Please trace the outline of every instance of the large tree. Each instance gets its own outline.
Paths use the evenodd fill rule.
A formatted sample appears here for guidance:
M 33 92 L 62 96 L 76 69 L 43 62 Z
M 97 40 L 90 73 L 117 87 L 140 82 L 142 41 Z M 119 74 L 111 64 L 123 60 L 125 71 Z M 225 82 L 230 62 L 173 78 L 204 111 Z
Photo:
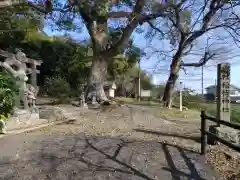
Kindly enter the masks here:
M 58 0 L 51 2 L 50 0 L 46 0 L 45 7 L 29 2 L 25 1 L 26 4 L 44 13 L 50 13 L 49 19 L 54 19 L 57 25 L 61 25 L 61 27 L 73 28 L 77 28 L 81 27 L 81 20 L 84 24 L 90 37 L 93 51 L 92 66 L 88 81 L 88 91 L 97 91 L 97 98 L 101 101 L 106 101 L 107 99 L 103 90 L 103 83 L 107 74 L 107 68 L 109 63 L 119 52 L 124 50 L 127 46 L 131 35 L 138 25 L 156 18 L 168 16 L 171 12 L 166 11 L 168 8 L 173 9 L 179 7 L 182 2 L 178 4 L 170 1 L 162 6 L 162 8 L 155 12 L 152 12 L 150 6 L 152 5 L 152 1 L 138 0 L 91 0 L 93 1 L 85 0 L 70 0 L 66 2 Z M 112 22 L 113 26 L 109 25 L 108 21 L 113 19 L 119 19 Z M 126 11 L 120 11 L 120 9 L 126 9 Z M 117 8 L 117 12 L 113 10 Z
M 221 39 L 225 41 L 229 40 L 229 36 L 234 41 L 231 43 L 236 43 L 237 47 L 240 41 L 240 23 L 239 12 L 240 2 L 236 1 L 216 0 L 211 0 L 187 1 L 187 0 L 179 6 L 166 10 L 170 12 L 167 17 L 164 18 L 163 23 L 159 22 L 160 21 L 151 22 L 150 25 L 152 28 L 152 32 L 160 32 L 161 38 L 166 38 L 167 36 L 174 50 L 168 53 L 173 53 L 170 66 L 170 74 L 166 84 L 163 99 L 167 107 L 171 107 L 171 99 L 173 92 L 174 87 L 178 78 L 180 70 L 185 66 L 193 66 L 198 67 L 203 65 L 210 59 L 215 55 L 215 52 L 210 52 L 207 48 L 202 55 L 203 57 L 200 63 L 198 59 L 193 63 L 187 63 L 183 61 L 186 59 L 182 58 L 190 53 L 191 53 L 194 48 L 196 49 L 196 44 L 198 40 L 201 40 L 201 43 L 204 47 L 205 40 L 207 36 L 209 36 Z M 150 33 L 149 37 L 154 34 Z

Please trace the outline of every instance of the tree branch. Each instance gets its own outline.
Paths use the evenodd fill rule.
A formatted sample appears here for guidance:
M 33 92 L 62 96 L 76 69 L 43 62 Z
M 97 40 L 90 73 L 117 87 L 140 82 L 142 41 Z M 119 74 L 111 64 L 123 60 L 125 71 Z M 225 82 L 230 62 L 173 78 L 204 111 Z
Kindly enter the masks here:
M 84 12 L 84 9 L 80 8 L 79 7 L 79 12 L 83 20 L 89 34 L 91 38 L 92 44 L 93 52 L 95 52 L 95 47 L 96 49 L 95 45 L 95 43 L 96 45 L 95 40 L 93 36 L 93 19 L 88 14 Z
M 144 0 L 138 0 L 136 3 L 134 10 L 131 14 L 132 19 L 131 20 L 129 24 L 123 29 L 123 33 L 122 36 L 117 43 L 112 46 L 111 48 L 104 52 L 104 53 L 109 54 L 115 54 L 118 50 L 127 46 L 129 38 L 130 37 L 132 33 L 138 25 L 144 23 L 144 22 L 148 22 L 159 17 L 167 17 L 171 16 L 171 13 L 163 11 L 151 14 L 141 14 L 144 4 Z M 182 2 L 178 4 L 168 4 L 165 9 L 167 9 L 167 7 L 171 8 L 175 8 L 180 6 L 182 3 Z
M 203 19 L 203 23 L 199 30 L 192 33 L 192 35 L 185 41 L 185 45 L 187 45 L 191 43 L 196 39 L 202 35 L 207 31 L 209 30 L 207 29 L 212 18 L 217 12 L 222 6 L 223 8 L 224 3 L 222 3 L 222 0 L 212 0 L 210 4 L 209 10 L 206 14 Z
M 129 19 L 130 23 L 123 29 L 123 33 L 122 36 L 119 41 L 108 50 L 103 53 L 112 54 L 116 54 L 119 49 L 126 46 L 128 42 L 129 38 L 134 30 L 138 25 L 141 21 L 142 23 L 145 18 L 147 17 L 143 15 L 141 15 L 141 13 L 145 3 L 145 0 L 137 0 L 133 10 L 128 19 Z
M 152 22 L 148 21 L 147 23 L 149 24 L 151 28 L 158 32 L 163 36 L 164 36 L 163 30 L 162 32 L 158 27 L 157 29 L 156 25 L 155 27 Z
M 202 12 L 203 14 L 207 6 L 209 0 L 206 0 L 203 7 L 202 6 L 201 11 L 193 24 L 191 29 L 193 30 L 196 25 L 202 14 Z
M 204 57 L 202 59 L 201 58 L 199 62 L 195 63 L 187 63 L 181 62 L 180 67 L 200 67 L 206 64 L 209 60 L 213 58 L 216 54 L 214 53 L 210 55 L 209 56 L 209 52 L 205 52 Z
M 131 12 L 120 11 L 118 12 L 112 12 L 108 13 L 108 18 L 121 18 L 125 17 L 126 18 L 130 16 L 131 14 Z

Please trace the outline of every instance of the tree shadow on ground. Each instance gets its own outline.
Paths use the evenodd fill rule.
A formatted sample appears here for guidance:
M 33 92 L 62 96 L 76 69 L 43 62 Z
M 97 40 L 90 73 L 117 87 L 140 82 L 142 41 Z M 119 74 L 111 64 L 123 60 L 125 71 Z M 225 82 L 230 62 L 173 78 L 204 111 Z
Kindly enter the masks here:
M 150 141 L 149 142 L 143 141 L 117 139 L 102 137 L 86 137 L 82 135 L 75 135 L 77 136 L 54 137 L 48 140 L 47 139 L 41 142 L 37 142 L 32 149 L 30 154 L 26 154 L 27 160 L 23 160 L 24 158 L 14 161 L 8 162 L 4 161 L 0 161 L 0 172 L 2 171 L 1 167 L 3 167 L 10 173 L 4 175 L 4 179 L 10 179 L 14 180 L 14 178 L 19 180 L 23 179 L 26 175 L 32 179 L 66 179 L 70 180 L 77 179 L 103 179 L 116 180 L 125 179 L 148 180 L 156 180 L 156 177 L 163 180 L 172 179 L 180 180 L 182 177 L 190 179 L 204 180 L 209 178 L 202 178 L 195 166 L 191 161 L 187 154 L 192 152 L 178 146 L 169 144 Z M 172 147 L 175 152 L 181 153 L 178 158 L 182 158 L 187 166 L 187 170 L 178 169 L 175 164 L 180 159 L 174 159 Z M 146 161 L 143 157 L 149 157 L 153 151 L 158 151 L 162 154 L 162 158 L 155 158 L 160 162 Z M 144 165 L 147 163 L 148 167 Z
M 180 138 L 194 141 L 198 143 L 202 142 L 200 141 L 201 139 L 200 135 L 198 136 L 192 136 L 184 135 L 176 133 L 168 133 L 160 132 L 152 130 L 144 129 L 140 128 L 136 128 L 132 130 L 135 130 L 133 131 L 147 133 L 163 136 L 166 136 Z
M 61 101 L 59 100 L 50 100 L 52 101 L 44 102 L 39 102 L 35 104 L 39 106 L 47 105 L 51 105 L 52 106 L 61 104 Z
M 172 158 L 169 150 L 166 144 L 163 144 L 162 147 L 166 158 L 167 164 L 168 162 L 168 167 L 163 167 L 163 170 L 165 170 L 171 173 L 172 178 L 175 180 L 181 180 L 183 176 L 184 177 L 190 179 L 200 180 L 204 180 L 206 179 L 202 178 L 201 177 L 196 169 L 194 164 L 191 162 L 190 158 L 188 158 L 184 151 L 180 148 L 178 148 L 180 151 L 181 155 L 185 162 L 187 166 L 190 171 L 190 174 L 188 174 L 182 171 L 178 170 Z

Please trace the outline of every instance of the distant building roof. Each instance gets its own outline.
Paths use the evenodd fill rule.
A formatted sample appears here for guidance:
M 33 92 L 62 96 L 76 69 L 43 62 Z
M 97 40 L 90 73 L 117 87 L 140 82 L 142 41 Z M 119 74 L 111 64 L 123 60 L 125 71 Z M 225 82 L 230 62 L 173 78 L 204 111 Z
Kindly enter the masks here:
M 211 85 L 205 88 L 206 89 L 216 88 L 216 86 L 218 85 Z M 235 89 L 240 90 L 240 88 L 236 86 L 231 84 L 230 87 L 234 88 Z

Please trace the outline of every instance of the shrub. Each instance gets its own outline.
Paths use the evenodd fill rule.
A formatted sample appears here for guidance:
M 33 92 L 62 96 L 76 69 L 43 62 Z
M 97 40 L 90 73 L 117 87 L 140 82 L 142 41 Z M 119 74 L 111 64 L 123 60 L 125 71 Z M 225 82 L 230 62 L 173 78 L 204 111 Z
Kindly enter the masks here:
M 18 92 L 18 88 L 15 82 L 15 79 L 8 73 L 4 71 L 1 71 L 0 69 L 0 88 L 8 88 L 12 90 L 12 91 L 16 93 Z
M 63 102 L 67 101 L 71 93 L 71 90 L 69 85 L 67 81 L 63 78 L 59 76 L 52 76 L 54 77 L 50 77 L 46 78 L 46 81 L 44 85 L 44 89 L 48 96 L 57 98 L 62 102 Z
M 10 118 L 10 114 L 6 114 L 8 115 L 0 115 L 0 120 L 6 121 Z
M 0 72 L 0 116 L 8 116 L 12 111 L 16 101 L 15 100 L 16 94 L 18 93 L 18 89 L 15 83 L 15 81 L 13 77 L 7 73 L 5 72 Z

